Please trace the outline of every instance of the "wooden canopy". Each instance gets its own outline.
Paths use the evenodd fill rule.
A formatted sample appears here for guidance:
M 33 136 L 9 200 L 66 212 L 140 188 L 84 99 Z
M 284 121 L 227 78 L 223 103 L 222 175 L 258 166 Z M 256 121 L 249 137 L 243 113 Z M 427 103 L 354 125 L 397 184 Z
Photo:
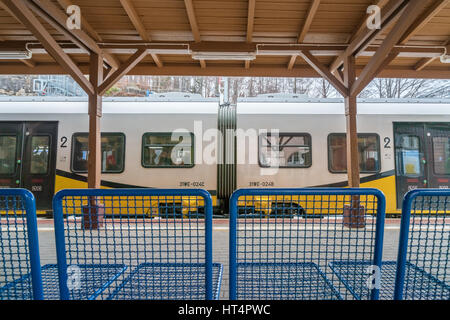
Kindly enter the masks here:
M 42 25 L 79 68 L 84 73 L 89 73 L 89 50 L 103 54 L 107 65 L 117 68 L 128 60 L 139 46 L 147 46 L 147 54 L 127 73 L 146 75 L 192 75 L 314 77 L 320 75 L 302 54 L 303 49 L 309 51 L 324 68 L 334 70 L 342 65 L 344 52 L 356 55 L 356 74 L 360 73 L 383 44 L 383 40 L 394 30 L 410 1 L 406 0 L 166 0 L 29 0 L 3 1 L 0 6 L 0 47 L 24 47 L 27 42 L 34 53 L 31 60 L 0 61 L 1 74 L 43 74 L 68 73 L 46 49 L 28 26 L 23 24 L 7 3 L 22 2 L 32 11 Z M 400 39 L 384 51 L 393 53 L 379 74 L 380 77 L 438 78 L 450 78 L 450 65 L 441 63 L 439 56 L 443 54 L 450 39 L 450 0 L 422 0 L 413 18 L 409 18 Z M 192 53 L 199 52 L 253 52 L 256 56 L 255 60 L 193 60 Z M 81 30 L 69 30 L 66 25 L 67 16 L 66 7 L 76 4 L 81 10 Z M 366 25 L 367 10 L 370 5 L 378 5 L 381 9 L 381 29 L 369 30 Z
M 0 74 L 70 74 L 89 95 L 90 134 L 89 139 L 90 152 L 88 181 L 89 187 L 100 187 L 101 172 L 100 135 L 101 96 L 125 74 L 155 75 L 261 76 L 272 77 L 324 77 L 345 97 L 347 129 L 347 160 L 349 186 L 359 187 L 359 170 L 357 132 L 357 96 L 374 77 L 435 78 L 450 79 L 450 66 L 443 57 L 450 52 L 450 0 L 163 0 L 0 0 L 0 59 L 3 52 L 30 49 L 33 58 L 21 60 L 0 60 Z M 79 29 L 68 23 L 74 17 L 78 17 L 81 23 Z

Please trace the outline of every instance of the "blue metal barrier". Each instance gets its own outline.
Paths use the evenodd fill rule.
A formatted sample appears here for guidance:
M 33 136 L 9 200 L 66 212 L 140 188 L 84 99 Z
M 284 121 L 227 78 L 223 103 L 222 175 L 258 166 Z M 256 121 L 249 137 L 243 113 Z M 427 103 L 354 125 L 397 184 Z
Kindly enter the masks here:
M 412 300 L 450 300 L 450 294 L 450 190 L 438 189 L 415 189 L 406 194 L 403 203 L 399 247 L 397 262 L 394 299 L 399 300 L 403 299 Z
M 230 299 L 326 299 L 379 299 L 379 290 L 372 271 L 381 267 L 384 220 L 385 216 L 385 197 L 378 189 L 313 188 L 309 189 L 239 189 L 230 198 Z M 358 268 L 342 268 L 336 273 L 336 264 L 357 264 Z
M 43 290 L 39 251 L 35 199 L 32 193 L 23 189 L 0 189 L 0 281 L 0 300 L 28 300 L 32 299 L 43 300 Z
M 206 191 L 197 189 L 82 189 L 78 190 L 63 190 L 54 196 L 55 231 L 61 296 L 62 299 L 209 299 L 218 298 L 222 273 L 222 265 L 212 263 L 212 202 L 210 194 Z M 81 268 L 86 265 L 95 265 L 95 272 L 79 277 Z

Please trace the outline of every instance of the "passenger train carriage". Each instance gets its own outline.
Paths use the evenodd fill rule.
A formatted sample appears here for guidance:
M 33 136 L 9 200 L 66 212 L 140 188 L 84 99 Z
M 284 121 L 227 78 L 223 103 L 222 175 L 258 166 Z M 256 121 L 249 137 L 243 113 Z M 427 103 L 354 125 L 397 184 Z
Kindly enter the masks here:
M 239 100 L 236 106 L 219 105 L 219 99 L 181 93 L 157 94 L 147 98 L 105 98 L 103 103 L 102 132 L 102 188 L 140 187 L 163 188 L 202 188 L 211 192 L 217 212 L 227 212 L 228 199 L 234 190 L 240 188 L 347 187 L 345 126 L 344 104 L 342 99 L 310 99 L 293 95 L 263 95 Z M 360 100 L 358 104 L 358 141 L 361 176 L 361 187 L 374 187 L 383 191 L 387 200 L 387 213 L 400 214 L 401 201 L 406 191 L 416 188 L 450 188 L 450 101 L 428 100 L 413 101 L 391 100 Z M 88 132 L 87 98 L 1 97 L 0 102 L 0 187 L 22 187 L 31 190 L 36 196 L 39 213 L 51 211 L 51 200 L 54 193 L 64 188 L 83 188 L 87 186 Z M 270 215 L 270 208 L 259 208 Z

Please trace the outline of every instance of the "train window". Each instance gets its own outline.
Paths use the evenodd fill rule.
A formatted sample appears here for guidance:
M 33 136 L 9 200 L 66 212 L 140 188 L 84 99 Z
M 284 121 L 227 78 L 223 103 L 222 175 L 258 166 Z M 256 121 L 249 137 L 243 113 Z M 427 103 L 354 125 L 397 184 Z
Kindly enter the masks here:
M 14 135 L 0 135 L 0 174 L 5 175 L 11 175 L 15 173 L 16 163 L 16 157 L 17 137 Z
M 101 144 L 102 160 L 101 164 L 102 168 L 102 173 L 120 173 L 124 171 L 125 153 L 125 135 L 122 133 L 101 133 Z M 78 173 L 86 173 L 88 166 L 88 133 L 74 133 L 72 140 L 72 171 Z
M 359 162 L 361 173 L 371 173 L 380 171 L 380 153 L 379 136 L 375 134 L 358 134 L 358 140 Z M 329 171 L 333 173 L 343 173 L 347 172 L 347 161 L 346 138 L 346 134 L 330 134 L 328 138 L 328 143 Z
M 260 136 L 259 160 L 260 166 L 265 167 L 277 166 L 281 168 L 305 168 L 311 166 L 311 136 L 307 134 L 280 133 L 277 135 L 273 135 L 269 133 Z
M 49 157 L 50 143 L 50 136 L 31 136 L 31 150 L 30 173 L 33 174 L 47 174 L 48 170 Z
M 399 143 L 396 151 L 397 155 L 396 159 L 399 170 L 401 175 L 406 176 L 416 177 L 422 175 L 422 168 L 421 161 L 422 155 L 420 151 L 420 139 L 418 136 L 410 135 L 402 135 L 399 141 Z
M 194 166 L 194 135 L 191 133 L 161 133 L 144 133 L 142 140 L 142 166 L 148 168 L 189 168 Z
M 434 170 L 435 174 L 442 175 L 450 175 L 450 137 L 433 137 L 433 148 L 434 166 Z

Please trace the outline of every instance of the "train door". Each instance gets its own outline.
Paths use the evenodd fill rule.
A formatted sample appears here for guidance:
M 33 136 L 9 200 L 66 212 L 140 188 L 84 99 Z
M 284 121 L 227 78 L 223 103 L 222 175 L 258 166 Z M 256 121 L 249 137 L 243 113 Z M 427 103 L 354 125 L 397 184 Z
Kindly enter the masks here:
M 403 197 L 407 191 L 418 188 L 450 188 L 450 125 L 447 123 L 394 123 L 394 133 L 396 161 L 396 179 L 397 201 L 397 207 L 401 208 Z
M 427 188 L 427 168 L 428 166 L 424 135 L 424 124 L 420 123 L 394 123 L 394 134 L 396 178 L 397 202 L 397 208 L 401 208 L 404 195 L 410 190 L 420 188 Z
M 428 167 L 428 187 L 433 188 L 447 189 L 450 188 L 450 123 L 444 123 L 440 124 L 434 123 L 425 126 L 425 132 L 427 143 L 427 152 L 430 156 L 430 164 Z
M 14 188 L 24 188 L 29 190 L 35 195 L 37 208 L 40 210 L 50 210 L 52 206 L 52 198 L 54 194 L 56 163 L 56 154 L 57 122 L 0 122 L 0 187 Z

